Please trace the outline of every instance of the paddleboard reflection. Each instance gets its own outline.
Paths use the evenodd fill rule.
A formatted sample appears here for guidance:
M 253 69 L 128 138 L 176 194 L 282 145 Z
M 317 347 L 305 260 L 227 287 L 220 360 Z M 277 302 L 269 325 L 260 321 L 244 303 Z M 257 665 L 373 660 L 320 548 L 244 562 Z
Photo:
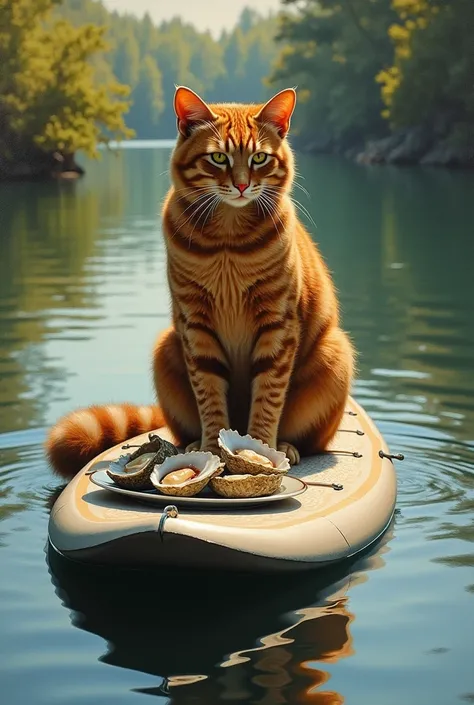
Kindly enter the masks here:
M 351 656 L 354 650 L 351 634 L 351 625 L 356 616 L 350 611 L 350 587 L 367 579 L 369 572 L 384 565 L 384 555 L 394 532 L 391 526 L 381 540 L 361 557 L 333 568 L 310 573 L 275 576 L 230 574 L 163 569 L 159 571 L 120 571 L 71 563 L 48 547 L 47 560 L 56 593 L 70 613 L 70 619 L 74 626 L 100 636 L 107 642 L 107 652 L 100 658 L 105 663 L 157 676 L 157 686 L 139 691 L 151 695 L 168 696 L 172 703 L 197 703 L 240 702 L 270 705 L 303 703 L 334 704 L 344 702 L 343 696 L 330 688 L 330 672 L 325 666 Z

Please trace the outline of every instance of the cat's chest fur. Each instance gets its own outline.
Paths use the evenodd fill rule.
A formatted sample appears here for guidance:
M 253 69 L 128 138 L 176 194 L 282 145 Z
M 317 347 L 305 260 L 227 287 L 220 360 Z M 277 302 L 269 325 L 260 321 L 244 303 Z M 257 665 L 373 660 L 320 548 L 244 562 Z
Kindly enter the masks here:
M 248 301 L 248 288 L 251 281 L 248 262 L 242 262 L 224 254 L 210 262 L 203 272 L 201 282 L 209 293 L 212 306 L 212 321 L 214 329 L 226 351 L 230 362 L 237 365 L 244 364 L 249 357 L 251 352 L 254 323 L 251 308 Z

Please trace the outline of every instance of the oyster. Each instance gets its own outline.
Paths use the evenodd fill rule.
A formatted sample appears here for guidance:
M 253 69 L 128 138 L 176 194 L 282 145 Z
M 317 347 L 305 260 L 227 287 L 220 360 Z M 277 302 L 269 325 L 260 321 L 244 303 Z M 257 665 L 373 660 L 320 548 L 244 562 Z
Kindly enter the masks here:
M 221 455 L 230 473 L 235 474 L 249 474 L 253 475 L 266 474 L 282 475 L 290 470 L 290 463 L 285 453 L 276 450 L 259 440 L 253 438 L 248 434 L 242 437 L 237 431 L 220 429 L 218 440 L 218 444 L 221 451 Z
M 155 466 L 150 476 L 150 480 L 155 488 L 162 494 L 187 497 L 195 496 L 206 486 L 213 477 L 222 473 L 225 465 L 218 456 L 208 452 L 192 451 L 187 453 L 182 453 L 168 458 L 160 465 Z
M 119 486 L 124 488 L 137 490 L 148 489 L 153 489 L 153 485 L 150 481 L 150 476 L 156 463 L 163 463 L 166 458 L 178 454 L 178 450 L 174 445 L 154 434 L 149 434 L 149 441 L 138 446 L 137 450 L 129 454 L 123 455 L 116 460 L 110 463 L 109 467 L 106 471 L 110 478 Z M 127 444 L 123 448 L 134 447 Z
M 130 455 L 130 459 L 133 460 L 146 453 L 154 453 L 156 457 L 155 464 L 161 463 L 168 457 L 179 454 L 178 449 L 171 443 L 162 438 L 156 434 L 149 433 L 149 440 L 143 444 L 142 444 Z M 125 448 L 134 447 L 129 444 L 127 444 L 122 447 Z
M 236 474 L 218 477 L 213 477 L 210 481 L 210 486 L 216 494 L 229 498 L 240 498 L 259 497 L 271 495 L 281 487 L 282 479 L 282 473 L 278 474 L 259 474 L 255 475 L 247 474 L 244 475 Z

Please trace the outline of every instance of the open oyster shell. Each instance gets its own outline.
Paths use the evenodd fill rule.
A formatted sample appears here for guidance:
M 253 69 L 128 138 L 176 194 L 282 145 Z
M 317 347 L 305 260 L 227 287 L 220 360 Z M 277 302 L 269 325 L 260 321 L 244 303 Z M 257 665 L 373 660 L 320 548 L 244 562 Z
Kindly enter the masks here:
M 289 471 L 290 467 L 289 461 L 285 453 L 276 450 L 259 440 L 253 438 L 248 434 L 242 437 L 237 431 L 220 429 L 218 440 L 218 444 L 221 451 L 221 456 L 225 463 L 227 468 L 230 473 L 243 475 L 247 474 L 254 475 L 265 474 L 269 475 L 276 474 L 283 474 Z M 237 454 L 237 451 L 244 450 L 252 451 L 270 460 L 273 466 L 252 461 Z
M 213 477 L 210 481 L 210 486 L 215 493 L 228 498 L 239 498 L 258 497 L 270 495 L 280 489 L 282 481 L 282 473 L 278 474 L 264 474 L 252 475 L 248 474 L 242 475 L 234 474 L 221 477 Z
M 150 476 L 155 465 L 163 463 L 166 458 L 178 454 L 178 450 L 174 445 L 154 434 L 149 434 L 149 441 L 142 444 L 136 450 L 131 453 L 121 456 L 116 460 L 110 463 L 109 467 L 106 471 L 109 476 L 119 486 L 124 488 L 137 490 L 148 489 L 154 489 L 150 480 Z M 131 447 L 127 444 L 124 448 Z
M 209 482 L 213 477 L 222 473 L 224 468 L 224 464 L 219 457 L 209 452 L 192 451 L 187 453 L 182 453 L 168 458 L 160 465 L 155 466 L 150 476 L 150 480 L 154 487 L 161 493 L 168 495 L 190 497 L 198 494 Z M 198 474 L 194 478 L 175 484 L 163 484 L 163 479 L 170 473 L 183 468 L 191 468 L 197 470 Z

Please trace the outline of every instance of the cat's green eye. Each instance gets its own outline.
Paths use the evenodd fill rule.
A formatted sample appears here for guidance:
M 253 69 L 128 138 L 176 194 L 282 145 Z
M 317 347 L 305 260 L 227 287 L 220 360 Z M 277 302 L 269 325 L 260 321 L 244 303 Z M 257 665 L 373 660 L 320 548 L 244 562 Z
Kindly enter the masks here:
M 211 154 L 211 159 L 216 163 L 221 165 L 227 162 L 227 157 L 225 153 L 216 152 Z
M 252 158 L 252 162 L 256 164 L 262 164 L 266 161 L 267 155 L 266 153 L 262 152 L 255 154 Z

